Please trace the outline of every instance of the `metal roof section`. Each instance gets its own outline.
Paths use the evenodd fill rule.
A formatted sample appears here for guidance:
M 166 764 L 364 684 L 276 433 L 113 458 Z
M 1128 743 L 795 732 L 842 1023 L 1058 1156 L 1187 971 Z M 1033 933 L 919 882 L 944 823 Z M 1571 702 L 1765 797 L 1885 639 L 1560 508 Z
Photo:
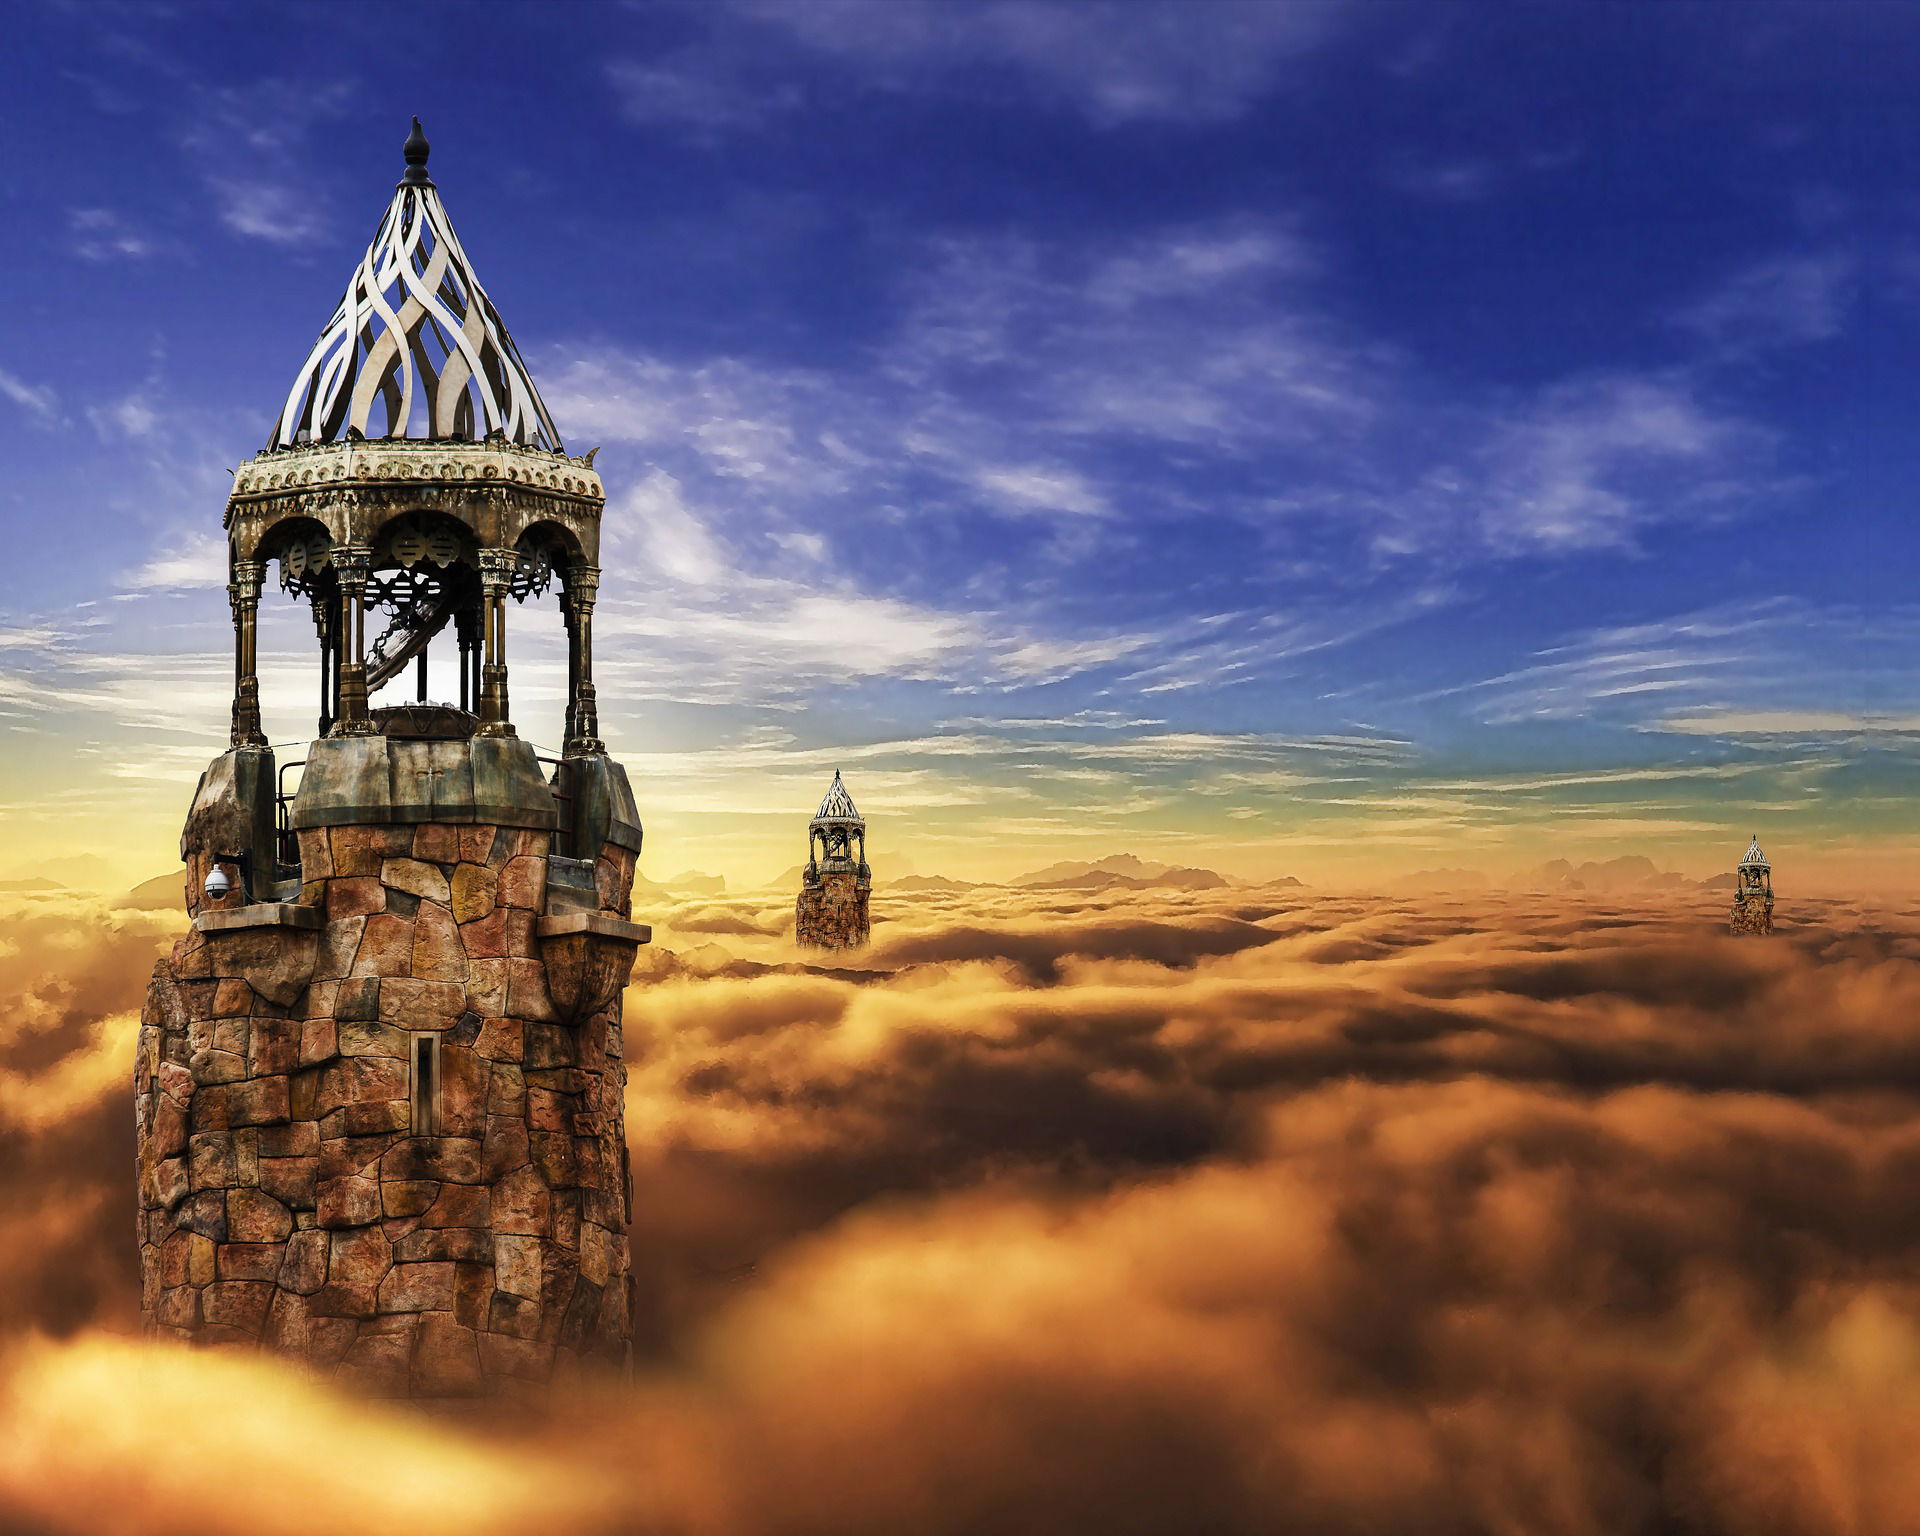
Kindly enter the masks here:
M 840 773 L 837 769 L 833 780 L 814 818 L 815 822 L 831 821 L 853 823 L 864 826 L 864 821 L 855 807 L 843 783 Z
M 513 445 L 561 452 L 560 436 L 504 323 L 476 277 L 427 172 L 428 142 L 416 116 L 404 149 L 407 170 L 369 247 L 289 392 L 268 448 L 373 437 L 450 441 L 487 439 L 497 432 Z
M 1770 868 L 1770 864 L 1761 848 L 1757 838 L 1757 834 L 1754 834 L 1749 847 L 1741 862 L 1740 867 L 1753 867 Z

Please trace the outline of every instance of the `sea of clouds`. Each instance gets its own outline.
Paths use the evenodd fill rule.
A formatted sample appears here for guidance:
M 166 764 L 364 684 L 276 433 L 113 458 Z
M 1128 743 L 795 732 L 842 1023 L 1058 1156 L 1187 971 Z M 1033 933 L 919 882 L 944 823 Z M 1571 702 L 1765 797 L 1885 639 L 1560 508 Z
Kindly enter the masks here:
M 1252 1536 L 1256 1533 L 1567 1536 L 1894 1536 L 1920 1530 L 1920 1128 L 1920 905 L 1784 901 L 1775 939 L 1727 939 L 1718 895 L 1333 896 L 1295 890 L 1085 893 L 975 889 L 943 895 L 877 892 L 874 945 L 837 963 L 801 964 L 792 949 L 790 895 L 648 899 L 657 932 L 627 999 L 639 1327 L 633 1380 L 588 1385 L 529 1422 L 467 1407 L 420 1414 L 342 1399 L 277 1362 L 138 1342 L 130 1059 L 145 975 L 183 920 L 62 895 L 0 900 L 0 1530 L 33 1533 L 658 1532 L 665 1536 Z

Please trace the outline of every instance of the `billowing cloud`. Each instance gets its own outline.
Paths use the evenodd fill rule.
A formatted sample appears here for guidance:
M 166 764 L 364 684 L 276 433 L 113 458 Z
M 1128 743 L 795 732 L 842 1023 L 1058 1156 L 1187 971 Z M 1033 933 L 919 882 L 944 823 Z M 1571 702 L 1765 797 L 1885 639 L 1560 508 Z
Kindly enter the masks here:
M 1712 1534 L 1899 1531 L 1920 1490 L 1908 1451 L 1920 1326 L 1909 1244 L 1920 1088 L 1920 911 L 1794 900 L 1772 942 L 1728 940 L 1702 898 L 1374 897 L 1248 890 L 1103 894 L 982 888 L 914 898 L 880 892 L 874 946 L 833 964 L 806 963 L 790 948 L 787 893 L 650 900 L 659 938 L 628 997 L 630 1119 L 642 1312 L 635 1376 L 516 1430 L 353 1407 L 274 1363 L 194 1356 L 134 1344 L 125 1070 L 130 1010 L 168 920 L 16 897 L 0 976 L 21 1001 L 0 1033 L 0 1101 L 10 1193 L 0 1215 L 0 1394 L 11 1429 L 0 1457 L 0 1527 L 37 1531 L 315 1531 L 353 1523 L 378 1498 L 420 1530 L 513 1531 L 536 1517 L 587 1532 L 664 1531 L 720 1536 L 1048 1531 L 1611 1532 L 1680 1520 Z

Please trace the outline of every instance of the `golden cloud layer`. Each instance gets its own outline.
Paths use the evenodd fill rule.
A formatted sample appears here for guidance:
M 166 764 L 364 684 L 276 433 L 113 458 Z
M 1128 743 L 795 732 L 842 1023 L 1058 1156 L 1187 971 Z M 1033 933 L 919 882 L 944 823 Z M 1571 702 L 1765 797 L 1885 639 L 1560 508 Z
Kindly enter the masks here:
M 1717 908 L 1559 896 L 1397 899 L 1230 892 L 1107 896 L 979 890 L 943 897 L 886 896 L 873 947 L 834 965 L 798 960 L 785 898 L 703 898 L 651 911 L 659 939 L 627 999 L 641 1357 L 632 1382 L 593 1384 L 533 1425 L 351 1405 L 269 1361 L 190 1355 L 135 1343 L 127 1020 L 169 921 L 43 901 L 9 907 L 0 1024 L 0 1528 L 32 1532 L 639 1531 L 709 1536 L 1000 1536 L 1004 1533 L 1689 1533 L 1784 1536 L 1920 1531 L 1920 1290 L 1912 1255 L 1920 1171 L 1920 912 L 1797 902 L 1773 941 L 1725 939 Z

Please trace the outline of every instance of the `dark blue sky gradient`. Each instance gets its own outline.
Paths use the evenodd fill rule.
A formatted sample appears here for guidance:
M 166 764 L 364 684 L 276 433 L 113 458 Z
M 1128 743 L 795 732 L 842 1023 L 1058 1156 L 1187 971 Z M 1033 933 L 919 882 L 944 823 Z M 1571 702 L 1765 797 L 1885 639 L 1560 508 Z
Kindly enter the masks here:
M 1030 807 L 1035 839 L 1069 845 L 1082 792 L 1166 839 L 1256 825 L 1278 865 L 1342 838 L 1342 815 L 1386 817 L 1417 856 L 1505 812 L 1556 837 L 1577 803 L 1603 853 L 1611 822 L 1572 785 L 1541 807 L 1498 789 L 1536 774 L 1659 770 L 1613 842 L 1702 849 L 1790 778 L 1812 838 L 1912 830 L 1868 785 L 1916 739 L 1912 405 L 1920 294 L 1920 7 L 1891 4 L 1483 4 L 761 0 L 708 4 L 12 4 L 0 56 L 1 508 L 23 553 L 0 576 L 18 726 L 111 756 L 125 708 L 43 715 L 58 678 L 119 676 L 142 651 L 196 678 L 221 655 L 217 522 L 229 467 L 253 452 L 386 203 L 410 112 L 424 118 L 446 207 L 575 452 L 601 442 L 610 495 L 610 640 L 633 668 L 614 736 L 750 775 L 753 742 L 871 747 L 875 790 L 932 827 L 1023 779 L 1024 719 L 1061 721 L 1045 750 L 1078 767 Z M 849 668 L 828 612 L 856 606 Z M 923 755 L 927 740 L 982 739 L 966 758 Z M 1217 753 L 1152 745 L 1170 734 L 1219 738 Z

